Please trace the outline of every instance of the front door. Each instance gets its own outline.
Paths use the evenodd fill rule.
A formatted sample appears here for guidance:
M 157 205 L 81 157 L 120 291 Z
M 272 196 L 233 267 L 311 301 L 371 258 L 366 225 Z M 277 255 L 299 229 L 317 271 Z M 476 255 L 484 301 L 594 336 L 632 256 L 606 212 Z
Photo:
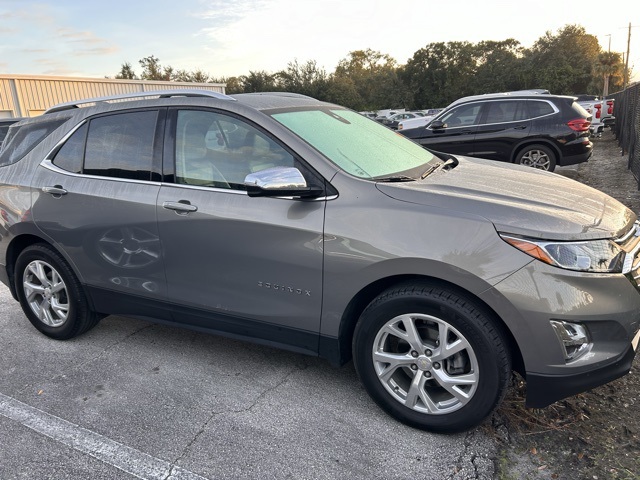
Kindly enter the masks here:
M 459 106 L 453 109 L 448 113 L 438 119 L 445 125 L 441 128 L 427 127 L 426 136 L 417 140 L 424 146 L 435 151 L 443 152 L 460 155 L 468 155 L 475 149 L 473 144 L 477 129 L 477 123 L 480 117 L 481 103 L 473 103 Z
M 176 139 L 165 151 L 165 167 L 168 163 L 173 170 L 174 183 L 163 183 L 158 197 L 157 214 L 165 261 L 169 302 L 186 307 L 175 309 L 175 319 L 238 335 L 248 335 L 283 344 L 301 344 L 304 350 L 316 351 L 322 295 L 323 229 L 325 202 L 280 198 L 249 197 L 243 187 L 244 177 L 249 173 L 276 166 L 298 167 L 305 173 L 303 164 L 285 148 L 256 127 L 241 119 L 212 111 L 200 110 L 175 110 L 170 113 L 170 138 Z

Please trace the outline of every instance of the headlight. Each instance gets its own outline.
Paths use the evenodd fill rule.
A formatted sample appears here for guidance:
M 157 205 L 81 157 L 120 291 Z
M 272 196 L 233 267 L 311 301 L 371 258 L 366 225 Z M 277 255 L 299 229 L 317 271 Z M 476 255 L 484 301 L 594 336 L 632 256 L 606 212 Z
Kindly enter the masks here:
M 527 239 L 500 234 L 501 238 L 511 245 L 529 255 L 548 264 L 571 270 L 607 273 L 622 273 L 626 253 L 614 242 L 610 240 L 595 240 L 580 242 L 558 242 Z

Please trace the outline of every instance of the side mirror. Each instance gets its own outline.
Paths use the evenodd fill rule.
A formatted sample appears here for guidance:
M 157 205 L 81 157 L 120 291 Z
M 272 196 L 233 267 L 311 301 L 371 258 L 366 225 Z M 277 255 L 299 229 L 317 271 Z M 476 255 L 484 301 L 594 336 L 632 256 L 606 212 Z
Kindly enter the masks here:
M 320 188 L 308 186 L 304 177 L 300 171 L 296 168 L 290 167 L 273 167 L 249 174 L 245 178 L 244 184 L 250 197 L 257 197 L 261 196 L 270 197 L 315 197 L 320 196 L 324 191 Z
M 429 126 L 431 128 L 434 130 L 438 130 L 446 128 L 447 125 L 442 122 L 443 121 L 438 120 L 430 123 Z

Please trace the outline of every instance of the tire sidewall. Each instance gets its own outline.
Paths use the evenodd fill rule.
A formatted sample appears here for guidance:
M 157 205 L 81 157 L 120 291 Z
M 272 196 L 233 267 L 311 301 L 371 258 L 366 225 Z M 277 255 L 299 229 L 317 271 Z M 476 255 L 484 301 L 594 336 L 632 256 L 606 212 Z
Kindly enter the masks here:
M 411 426 L 432 431 L 453 432 L 465 430 L 478 424 L 490 414 L 501 397 L 503 375 L 488 333 L 472 320 L 474 314 L 465 310 L 458 305 L 438 295 L 414 294 L 408 297 L 391 299 L 381 302 L 375 302 L 365 310 L 356 328 L 354 335 L 354 361 L 357 372 L 363 384 L 376 403 L 392 416 Z M 443 414 L 426 414 L 415 411 L 403 405 L 392 397 L 377 377 L 372 357 L 373 344 L 379 331 L 385 323 L 399 315 L 412 313 L 430 315 L 445 321 L 458 330 L 469 342 L 477 358 L 479 380 L 476 391 L 467 404 L 454 412 Z

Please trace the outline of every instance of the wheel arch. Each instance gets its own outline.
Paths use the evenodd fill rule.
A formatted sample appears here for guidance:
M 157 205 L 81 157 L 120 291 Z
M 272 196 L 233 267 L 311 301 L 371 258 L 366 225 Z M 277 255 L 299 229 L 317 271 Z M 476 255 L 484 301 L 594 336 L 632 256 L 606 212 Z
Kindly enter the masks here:
M 77 278 L 80 278 L 73 263 L 69 261 L 66 255 L 57 248 L 56 246 L 46 239 L 32 233 L 24 233 L 14 237 L 7 247 L 6 254 L 6 267 L 10 291 L 14 299 L 18 300 L 15 281 L 15 265 L 20 253 L 30 246 L 36 244 L 42 244 L 47 246 L 55 251 L 63 257 L 73 271 Z
M 343 313 L 340 323 L 337 345 L 337 352 L 324 352 L 324 356 L 328 356 L 331 362 L 338 365 L 343 365 L 352 359 L 352 341 L 356 325 L 361 315 L 368 305 L 379 295 L 390 288 L 405 285 L 425 284 L 447 289 L 471 302 L 493 320 L 494 325 L 498 328 L 508 343 L 507 348 L 511 356 L 513 368 L 520 373 L 524 373 L 524 361 L 517 341 L 503 320 L 487 303 L 471 292 L 451 282 L 435 277 L 424 275 L 396 275 L 377 280 L 364 287 L 351 299 Z

